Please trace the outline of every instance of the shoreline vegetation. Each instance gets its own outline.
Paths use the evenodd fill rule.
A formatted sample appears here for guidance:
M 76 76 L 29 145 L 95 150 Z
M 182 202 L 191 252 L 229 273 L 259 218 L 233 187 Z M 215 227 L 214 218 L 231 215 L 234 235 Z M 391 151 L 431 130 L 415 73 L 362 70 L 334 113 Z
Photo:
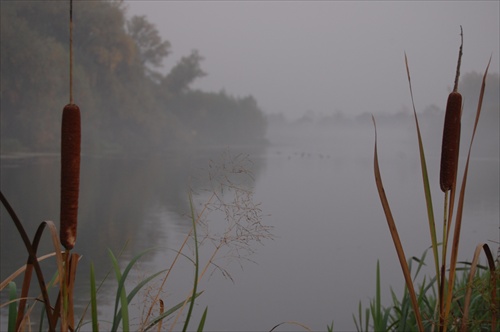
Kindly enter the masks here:
M 371 124 L 371 110 L 361 111 L 357 116 L 327 109 L 336 105 L 325 106 L 325 110 L 305 112 L 299 119 L 287 119 L 285 115 L 268 110 L 262 110 L 254 96 L 233 96 L 222 90 L 218 92 L 206 92 L 192 89 L 190 84 L 208 74 L 202 70 L 203 57 L 197 50 L 180 58 L 167 75 L 160 73 L 163 60 L 169 57 L 175 46 L 160 37 L 156 27 L 143 16 L 128 17 L 126 6 L 121 2 L 75 2 L 74 53 L 74 87 L 78 93 L 75 101 L 82 109 L 82 154 L 115 154 L 137 152 L 161 153 L 166 150 L 182 148 L 207 148 L 213 146 L 267 146 L 274 130 L 285 127 L 293 131 L 298 128 L 321 130 L 334 130 Z M 68 69 L 60 64 L 66 62 L 68 37 L 66 18 L 68 6 L 66 2 L 12 2 L 2 3 L 1 20 L 2 48 L 1 57 L 2 70 L 1 81 L 2 90 L 1 109 L 1 153 L 22 152 L 58 152 L 61 120 L 54 111 L 67 101 Z M 499 73 L 488 74 L 481 132 L 495 131 L 494 125 L 499 123 L 498 107 Z M 477 97 L 481 73 L 464 73 L 461 83 L 464 107 L 469 108 Z M 422 124 L 429 123 L 431 133 L 439 132 L 437 123 L 442 121 L 444 110 L 440 105 L 427 105 L 419 114 Z M 398 126 L 412 114 L 409 109 L 387 110 L 378 116 L 377 121 Z M 463 121 L 474 121 L 465 114 Z
M 73 37 L 74 55 L 73 86 L 76 91 L 75 100 L 82 110 L 82 138 L 81 147 L 83 153 L 122 153 L 156 151 L 178 147 L 194 147 L 231 144 L 240 145 L 265 145 L 266 119 L 254 96 L 233 96 L 225 92 L 204 92 L 190 87 L 194 81 L 206 75 L 202 68 L 203 56 L 196 50 L 180 58 L 167 74 L 160 74 L 163 61 L 172 51 L 171 43 L 161 38 L 155 26 L 143 16 L 127 17 L 126 5 L 120 1 L 76 1 L 74 5 L 75 20 Z M 59 147 L 61 119 L 55 111 L 67 102 L 68 68 L 64 65 L 69 57 L 67 15 L 69 6 L 67 1 L 47 2 L 2 2 L 1 20 L 2 108 L 1 134 L 1 152 L 20 151 L 58 151 Z

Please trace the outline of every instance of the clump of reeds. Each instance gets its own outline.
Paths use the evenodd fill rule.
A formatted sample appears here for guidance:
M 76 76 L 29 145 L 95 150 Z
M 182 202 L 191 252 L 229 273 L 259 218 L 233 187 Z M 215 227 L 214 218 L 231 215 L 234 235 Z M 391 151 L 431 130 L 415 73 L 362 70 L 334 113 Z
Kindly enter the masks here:
M 472 145 L 481 111 L 489 62 L 484 74 L 476 113 L 476 117 L 468 153 L 461 186 L 455 212 L 455 193 L 457 186 L 457 173 L 459 157 L 462 107 L 462 97 L 458 90 L 463 43 L 463 32 L 461 27 L 461 41 L 453 91 L 448 96 L 443 132 L 440 172 L 440 187 L 445 196 L 442 236 L 442 242 L 438 244 L 429 179 L 417 115 L 414 104 L 408 62 L 405 54 L 405 60 L 411 97 L 416 125 L 428 219 L 436 276 L 438 295 L 436 306 L 433 310 L 431 317 L 422 317 L 419 306 L 422 302 L 423 293 L 417 297 L 406 258 L 385 192 L 380 174 L 377 152 L 376 131 L 375 137 L 374 167 L 376 184 L 405 279 L 408 293 L 415 317 L 416 326 L 420 332 L 424 330 L 423 318 L 430 322 L 433 330 L 446 331 L 451 323 L 456 324 L 457 318 L 460 322 L 459 330 L 466 331 L 469 317 L 470 293 L 468 289 L 461 317 L 454 317 L 450 313 L 453 303 L 457 300 L 454 296 L 455 279 L 466 184 Z M 470 283 L 474 275 L 480 253 L 485 252 L 491 277 L 489 283 L 491 295 L 490 312 L 491 322 L 490 326 L 492 331 L 497 328 L 497 319 L 499 304 L 496 299 L 497 275 L 495 263 L 488 245 L 481 242 L 477 247 L 470 270 Z M 454 216 L 454 230 L 449 266 L 447 262 L 447 247 Z M 442 246 L 441 256 L 438 253 L 438 245 Z

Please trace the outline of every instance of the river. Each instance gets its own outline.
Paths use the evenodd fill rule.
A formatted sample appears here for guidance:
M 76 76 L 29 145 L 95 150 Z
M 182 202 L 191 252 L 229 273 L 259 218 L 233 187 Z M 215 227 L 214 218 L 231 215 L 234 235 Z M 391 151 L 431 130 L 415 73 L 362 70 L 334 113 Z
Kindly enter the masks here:
M 192 195 L 196 213 L 204 212 L 197 234 L 203 242 L 200 248 L 200 264 L 203 268 L 218 244 L 222 246 L 198 286 L 203 292 L 194 309 L 194 320 L 190 328 L 194 329 L 204 309 L 208 306 L 206 331 L 268 331 L 281 322 L 298 322 L 314 330 L 324 330 L 333 320 L 336 331 L 356 329 L 351 315 L 357 313 L 359 300 L 365 308 L 375 293 L 375 266 L 380 260 L 383 303 L 390 304 L 390 286 L 400 295 L 404 282 L 376 189 L 373 172 L 373 127 L 366 125 L 361 130 L 313 131 L 298 135 L 276 131 L 269 147 L 239 149 L 230 146 L 196 152 L 174 151 L 144 156 L 82 156 L 78 236 L 74 251 L 82 255 L 76 287 L 76 317 L 80 318 L 83 308 L 89 301 L 89 265 L 92 260 L 95 265 L 99 282 L 111 268 L 108 248 L 118 256 L 123 268 L 133 256 L 149 248 L 154 248 L 140 260 L 129 278 L 128 291 L 143 277 L 168 268 L 191 228 L 189 196 Z M 420 256 L 430 244 L 417 143 L 406 127 L 399 130 L 379 127 L 379 154 L 382 177 L 407 257 Z M 42 220 L 59 220 L 59 156 L 43 154 L 27 156 L 1 156 L 1 189 L 16 211 L 31 237 Z M 499 205 L 498 155 L 472 157 L 465 204 L 460 255 L 460 260 L 471 260 L 476 244 L 486 241 L 495 253 L 498 247 Z M 2 280 L 25 262 L 27 255 L 9 217 L 2 207 L 1 222 L 1 276 Z M 188 296 L 195 270 L 188 259 L 180 257 L 160 294 L 167 309 Z M 99 313 L 103 329 L 111 314 L 115 298 L 116 284 L 111 273 L 98 295 Z M 157 291 L 164 273 L 140 293 L 131 308 L 136 327 L 146 315 L 143 310 Z M 436 220 L 442 215 L 442 195 L 437 184 L 439 167 L 438 154 L 431 150 L 427 160 L 432 186 Z M 303 331 L 298 324 L 286 323 L 276 331 Z M 46 233 L 39 253 L 51 252 L 49 237 Z M 192 257 L 193 243 L 189 241 L 184 253 Z M 46 269 L 50 279 L 54 264 L 47 262 Z M 2 328 L 6 325 L 5 312 L 2 308 Z M 236 219 L 243 227 L 234 226 Z

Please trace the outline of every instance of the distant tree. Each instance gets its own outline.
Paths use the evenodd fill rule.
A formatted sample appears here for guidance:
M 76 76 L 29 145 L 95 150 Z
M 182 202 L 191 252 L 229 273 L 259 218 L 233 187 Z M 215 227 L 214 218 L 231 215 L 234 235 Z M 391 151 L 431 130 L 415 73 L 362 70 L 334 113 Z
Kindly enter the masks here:
M 170 43 L 161 40 L 155 27 L 143 17 L 136 17 L 127 22 L 123 2 L 119 0 L 75 1 L 73 10 L 74 26 L 73 34 L 74 58 L 73 82 L 75 101 L 82 109 L 82 146 L 90 151 L 145 151 L 149 149 L 164 149 L 170 146 L 220 143 L 229 139 L 236 142 L 240 139 L 259 138 L 265 130 L 265 122 L 262 113 L 253 98 L 238 99 L 222 94 L 215 94 L 190 90 L 190 84 L 198 78 L 206 75 L 199 65 L 203 59 L 196 50 L 181 59 L 167 76 L 155 73 L 150 69 L 161 65 L 162 58 L 169 54 Z M 1 145 L 11 150 L 54 150 L 59 149 L 60 124 L 62 107 L 69 101 L 69 58 L 68 3 L 60 1 L 5 1 L 1 3 L 0 20 L 0 63 Z
M 0 55 L 1 77 L 0 81 L 1 125 L 1 131 L 2 136 L 11 138 L 25 146 L 48 148 L 55 140 L 60 131 L 57 112 L 67 101 L 66 66 L 61 66 L 67 59 L 68 52 L 53 38 L 47 38 L 37 29 L 33 29 L 30 15 L 33 11 L 22 2 L 6 2 L 1 4 L 0 20 L 1 50 Z M 55 6 L 51 5 L 46 8 L 49 14 L 53 12 Z
M 170 53 L 171 44 L 167 41 L 163 41 L 155 25 L 148 21 L 145 16 L 133 16 L 126 24 L 128 34 L 133 38 L 137 47 L 141 64 L 146 67 L 146 70 L 153 72 L 150 67 L 161 67 L 163 59 Z
M 79 61 L 91 61 L 92 63 L 85 64 L 98 72 L 101 81 L 103 74 L 111 74 L 133 65 L 138 62 L 138 55 L 134 39 L 125 32 L 125 21 L 124 10 L 122 2 L 114 1 L 80 1 L 75 3 L 75 36 L 74 38 L 75 46 L 82 55 Z
M 181 59 L 165 78 L 162 80 L 162 85 L 166 87 L 168 92 L 175 94 L 183 93 L 188 89 L 190 84 L 196 79 L 207 75 L 201 68 L 200 63 L 204 58 L 199 54 L 197 50 L 195 50 L 188 56 L 182 57 Z

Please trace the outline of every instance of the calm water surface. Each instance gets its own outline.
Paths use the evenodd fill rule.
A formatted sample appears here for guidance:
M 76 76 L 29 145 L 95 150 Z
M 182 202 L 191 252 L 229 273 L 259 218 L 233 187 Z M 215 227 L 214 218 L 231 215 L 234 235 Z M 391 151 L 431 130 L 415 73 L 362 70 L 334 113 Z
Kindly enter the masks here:
M 76 252 L 83 255 L 77 280 L 78 306 L 77 317 L 88 300 L 89 262 L 94 262 L 100 281 L 112 266 L 106 250 L 111 249 L 117 256 L 123 248 L 121 259 L 124 266 L 130 258 L 145 249 L 155 247 L 140 262 L 130 279 L 133 284 L 144 276 L 168 267 L 190 229 L 188 192 L 192 191 L 196 208 L 199 212 L 214 190 L 227 202 L 232 202 L 235 193 L 212 186 L 226 180 L 221 174 L 236 170 L 235 163 L 253 172 L 251 179 L 242 172 L 233 172 L 228 180 L 241 187 L 253 190 L 252 200 L 262 212 L 262 223 L 273 227 L 274 239 L 250 244 L 254 254 L 246 257 L 246 251 L 241 251 L 237 260 L 235 253 L 222 249 L 215 262 L 220 269 L 210 265 L 200 285 L 203 292 L 195 309 L 194 328 L 204 308 L 208 306 L 207 331 L 268 331 L 280 322 L 297 321 L 314 330 L 323 330 L 334 319 L 336 330 L 351 330 L 355 327 L 352 318 L 360 300 L 366 305 L 375 292 L 375 264 L 380 260 L 384 303 L 389 303 L 391 286 L 398 292 L 402 291 L 403 279 L 380 204 L 373 177 L 373 136 L 371 132 L 363 136 L 344 133 L 317 133 L 294 141 L 278 135 L 269 148 L 242 151 L 230 148 L 194 154 L 176 153 L 143 157 L 132 156 L 112 157 L 82 156 L 80 216 Z M 430 245 L 417 146 L 380 132 L 379 148 L 382 176 L 407 256 L 419 256 Z M 1 189 L 16 210 L 31 236 L 41 220 L 58 220 L 59 156 L 44 155 L 20 158 L 1 157 Z M 476 244 L 488 241 L 493 250 L 497 249 L 499 221 L 498 156 L 476 157 L 471 162 L 462 233 L 461 260 L 470 260 Z M 10 220 L 2 207 L 1 236 L 1 275 L 2 279 L 20 266 L 27 256 Z M 174 305 L 188 294 L 194 272 L 188 260 L 182 258 L 174 268 L 161 295 L 167 307 Z M 225 213 L 213 209 L 204 213 L 205 228 L 200 229 L 201 235 L 208 231 L 217 242 L 226 226 Z M 100 293 L 100 318 L 107 321 L 113 306 L 116 286 L 111 275 Z M 427 160 L 432 182 L 437 183 L 438 158 L 431 154 Z M 202 266 L 214 251 L 214 245 L 207 239 L 201 248 Z M 150 300 L 146 291 L 132 307 L 138 317 L 143 317 L 142 306 Z M 433 186 L 436 219 L 441 215 L 442 197 L 438 187 Z M 284 325 L 281 330 L 303 330 L 296 325 Z M 40 252 L 50 252 L 47 236 Z M 192 242 L 185 252 L 192 253 Z

